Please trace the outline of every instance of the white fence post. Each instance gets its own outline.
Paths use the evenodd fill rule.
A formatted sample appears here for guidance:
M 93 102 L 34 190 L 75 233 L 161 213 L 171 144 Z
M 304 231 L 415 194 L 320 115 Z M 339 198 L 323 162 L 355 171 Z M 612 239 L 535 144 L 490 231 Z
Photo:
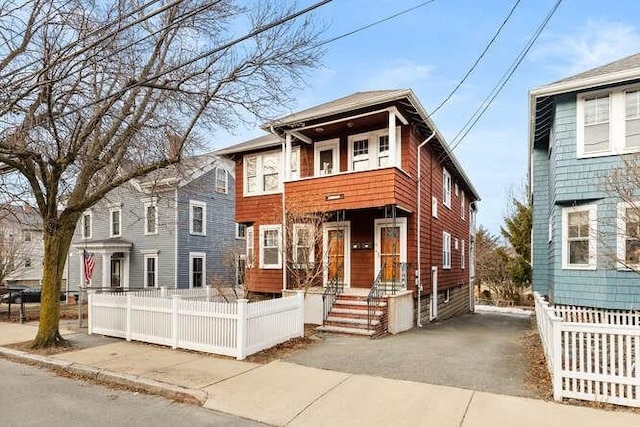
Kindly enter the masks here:
M 248 344 L 247 346 L 248 312 L 248 299 L 238 299 L 237 302 L 237 332 L 236 341 L 237 349 L 238 353 L 236 358 L 239 360 L 243 360 L 246 356 L 247 350 Z
M 206 301 L 209 302 L 211 301 L 211 288 L 208 284 L 205 288 Z
M 162 298 L 166 298 L 167 296 L 167 287 L 165 286 L 161 286 L 160 289 L 160 295 Z
M 93 311 L 92 307 L 93 301 L 93 293 L 87 293 L 88 301 L 88 334 L 91 335 L 93 330 L 93 325 L 92 325 L 94 320 L 93 315 Z
M 132 300 L 131 302 L 132 297 L 130 293 L 127 293 L 126 298 L 126 330 L 125 335 L 126 341 L 131 341 L 132 325 Z
M 179 327 L 178 322 L 179 318 L 178 316 L 179 302 L 181 298 L 180 295 L 173 295 L 172 298 L 172 348 L 176 349 L 178 347 L 179 339 Z
M 300 337 L 304 337 L 304 295 L 305 291 L 303 290 L 299 290 L 296 292 L 299 306 L 299 319 L 295 319 L 298 323 L 299 327 L 298 336 Z
M 550 322 L 551 326 L 552 345 L 550 349 L 549 349 L 552 354 L 553 366 L 552 379 L 554 400 L 558 401 L 562 401 L 562 385 L 563 381 L 562 374 L 563 354 L 562 349 L 562 319 L 556 317 L 552 317 Z

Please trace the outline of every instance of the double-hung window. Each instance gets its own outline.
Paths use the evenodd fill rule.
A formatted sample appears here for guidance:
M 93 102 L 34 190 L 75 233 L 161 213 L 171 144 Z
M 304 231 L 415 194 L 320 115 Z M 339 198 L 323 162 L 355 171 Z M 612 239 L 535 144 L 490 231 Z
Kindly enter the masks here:
M 271 151 L 273 152 L 262 153 L 244 156 L 244 177 L 244 196 L 249 195 L 272 194 L 280 191 L 281 183 L 280 175 L 281 163 L 280 151 Z
M 584 99 L 584 153 L 589 154 L 606 151 L 610 148 L 609 122 L 610 102 L 610 98 L 608 94 L 595 96 Z
M 451 236 L 449 232 L 443 231 L 442 250 L 442 261 L 443 269 L 451 269 Z
M 157 287 L 158 285 L 157 277 L 158 261 L 158 257 L 157 253 L 152 254 L 144 254 L 144 287 Z
M 110 237 L 121 237 L 121 207 L 114 207 L 110 209 Z
M 206 254 L 202 252 L 189 252 L 189 280 L 190 288 L 200 288 L 204 286 L 206 282 Z
M 390 150 L 389 135 L 379 135 L 378 138 L 378 162 L 377 167 L 385 167 L 389 165 L 389 152 Z
M 452 182 L 450 173 L 445 169 L 443 167 L 443 204 L 450 209 L 451 207 L 451 200 Z
M 192 200 L 190 203 L 190 234 L 195 235 L 199 235 L 206 236 L 206 203 Z
M 314 237 L 313 226 L 310 224 L 293 224 L 293 244 L 292 251 L 294 264 L 299 267 L 304 267 L 312 265 L 314 260 L 314 242 L 313 235 Z
M 280 269 L 282 266 L 280 246 L 281 236 L 281 225 L 263 225 L 259 227 L 260 240 L 259 238 L 260 246 L 259 244 L 260 254 L 260 268 L 267 269 Z
M 349 170 L 354 171 L 367 170 L 395 166 L 391 163 L 392 145 L 387 128 L 366 133 L 351 135 L 348 137 L 349 157 Z M 394 156 L 397 164 L 401 151 L 401 128 L 396 126 L 396 140 Z M 394 165 L 399 166 L 399 164 Z
M 369 169 L 369 139 L 360 139 L 353 141 L 352 149 L 352 170 L 356 171 Z
M 144 203 L 145 215 L 144 225 L 145 229 L 145 235 L 150 235 L 158 233 L 158 212 L 157 203 L 155 200 L 151 200 Z
M 618 236 L 617 252 L 618 268 L 635 268 L 640 265 L 640 204 L 629 202 L 620 202 L 618 206 L 617 224 Z
M 85 239 L 91 239 L 92 237 L 92 212 L 90 211 L 86 211 L 88 212 L 83 213 L 82 220 L 82 238 Z
M 225 169 L 221 167 L 217 167 L 215 174 L 215 191 L 221 193 L 228 193 L 228 174 Z
M 464 222 L 465 219 L 466 209 L 466 197 L 464 191 L 462 191 L 461 194 L 461 218 Z
M 247 230 L 246 224 L 240 223 L 236 223 L 236 239 L 245 239 L 246 237 L 246 228 Z
M 635 90 L 625 92 L 625 148 L 629 149 L 636 148 L 640 148 L 640 90 Z
M 580 206 L 564 208 L 562 212 L 563 226 L 562 259 L 562 265 L 564 269 L 580 269 L 591 270 L 596 269 L 597 261 L 597 229 L 596 225 L 597 217 L 597 205 L 585 205 Z

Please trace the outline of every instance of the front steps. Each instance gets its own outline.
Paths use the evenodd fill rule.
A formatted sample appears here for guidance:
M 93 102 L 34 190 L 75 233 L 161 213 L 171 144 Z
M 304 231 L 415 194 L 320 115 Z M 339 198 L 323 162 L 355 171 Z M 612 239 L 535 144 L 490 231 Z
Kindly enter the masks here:
M 370 329 L 368 322 L 368 312 L 367 295 L 340 294 L 332 307 L 327 318 L 322 326 L 316 329 L 320 331 L 365 336 L 376 338 L 381 337 L 387 333 L 387 300 L 385 297 L 381 298 L 372 319 Z

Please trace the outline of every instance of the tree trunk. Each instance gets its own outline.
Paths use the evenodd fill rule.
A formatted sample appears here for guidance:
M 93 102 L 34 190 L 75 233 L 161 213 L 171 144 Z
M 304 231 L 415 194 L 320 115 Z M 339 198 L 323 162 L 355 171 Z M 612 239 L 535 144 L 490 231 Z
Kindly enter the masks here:
M 61 284 L 69 250 L 76 224 L 68 221 L 61 224 L 56 220 L 50 222 L 43 218 L 44 228 L 44 252 L 40 316 L 38 332 L 31 346 L 33 348 L 40 348 L 59 347 L 68 345 L 65 339 L 60 335 L 59 330 Z

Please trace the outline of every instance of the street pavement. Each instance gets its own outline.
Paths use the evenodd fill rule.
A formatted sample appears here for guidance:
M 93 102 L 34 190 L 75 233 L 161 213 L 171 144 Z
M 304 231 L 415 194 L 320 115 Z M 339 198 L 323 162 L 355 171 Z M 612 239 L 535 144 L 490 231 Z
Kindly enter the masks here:
M 17 360 L 71 373 L 80 376 L 134 387 L 165 396 L 187 398 L 215 411 L 278 426 L 462 426 L 466 427 L 511 426 L 537 427 L 577 425 L 584 427 L 610 425 L 622 426 L 640 426 L 640 414 L 622 411 L 613 412 L 591 408 L 417 382 L 341 372 L 302 366 L 290 362 L 276 361 L 262 365 L 197 353 L 120 340 L 107 342 L 99 336 L 94 347 L 87 346 L 87 338 L 84 334 L 85 348 L 48 357 L 34 355 L 1 346 L 0 355 Z M 33 325 L 0 323 L 0 346 L 32 340 L 35 334 Z M 73 343 L 78 332 L 63 331 Z

